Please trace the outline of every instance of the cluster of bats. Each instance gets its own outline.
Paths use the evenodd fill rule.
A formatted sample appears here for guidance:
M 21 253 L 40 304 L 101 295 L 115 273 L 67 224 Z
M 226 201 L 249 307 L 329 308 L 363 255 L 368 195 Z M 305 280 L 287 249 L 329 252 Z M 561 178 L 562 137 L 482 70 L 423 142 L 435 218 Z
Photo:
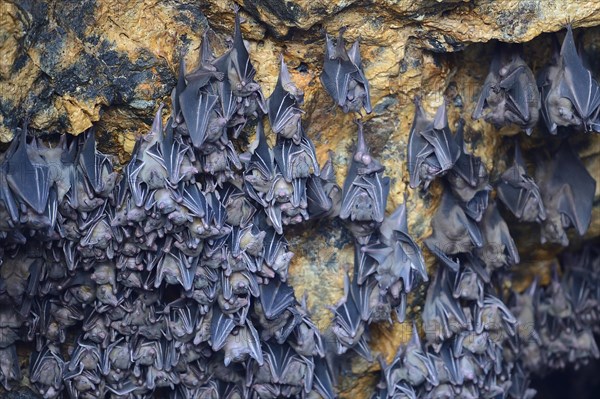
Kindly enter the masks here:
M 432 235 L 425 239 L 425 244 L 438 260 L 437 273 L 429 286 L 422 314 L 425 343 L 421 342 L 415 327 L 411 340 L 400 348 L 390 365 L 381 359 L 382 377 L 374 398 L 455 398 L 532 398 L 536 391 L 528 387 L 530 374 L 571 365 L 578 366 L 600 356 L 593 334 L 600 304 L 597 300 L 597 251 L 588 247 L 579 255 L 567 256 L 563 262 L 564 274 L 560 280 L 556 269 L 550 286 L 537 290 L 537 282 L 524 292 L 505 299 L 502 281 L 507 278 L 506 269 L 519 263 L 520 259 L 516 245 L 492 195 L 488 172 L 479 158 L 467 152 L 463 139 L 465 123 L 461 118 L 454 134 L 449 127 L 445 104 L 441 105 L 433 118 L 427 117 L 417 97 L 415 115 L 409 136 L 407 152 L 410 186 L 425 191 L 436 178 L 442 179 L 443 192 L 440 204 L 432 221 Z M 558 126 L 567 133 L 574 130 L 597 132 L 598 103 L 596 99 L 597 85 L 575 48 L 572 32 L 569 26 L 560 54 L 538 79 L 538 88 L 533 74 L 516 51 L 501 50 L 496 53 L 473 115 L 474 120 L 480 117 L 499 127 L 513 123 L 530 135 L 538 122 L 540 109 L 549 132 L 556 135 Z M 568 247 L 567 229 L 574 226 L 580 237 L 584 235 L 590 223 L 596 183 L 566 139 L 557 150 L 543 149 L 536 155 L 535 179 L 530 175 L 517 141 L 513 163 L 494 185 L 498 200 L 518 221 L 540 223 L 541 243 L 552 242 Z
M 49 145 L 29 136 L 25 125 L 0 160 L 0 385 L 9 390 L 22 379 L 15 343 L 32 342 L 29 382 L 45 398 L 222 398 L 335 397 L 336 368 L 348 364 L 331 360 L 352 350 L 372 362 L 368 330 L 370 323 L 406 319 L 407 295 L 420 280 L 428 281 L 423 254 L 408 232 L 406 201 L 387 217 L 385 211 L 391 183 L 381 163 L 370 154 L 361 121 L 357 121 L 358 139 L 342 188 L 337 185 L 332 159 L 319 166 L 313 144 L 302 127 L 303 92 L 294 84 L 282 56 L 278 83 L 268 99 L 257 84 L 237 12 L 232 47 L 216 58 L 205 33 L 198 67 L 188 73 L 183 62 L 171 98 L 173 111 L 164 124 L 160 105 L 149 133 L 137 140 L 129 163 L 118 174 L 109 157 L 98 150 L 93 131 Z M 444 194 L 426 244 L 439 260 L 438 271 L 429 288 L 423 313 L 426 342 L 422 343 L 416 331 L 389 366 L 382 361 L 382 380 L 374 397 L 531 397 L 527 374 L 543 361 L 520 354 L 553 348 L 547 359 L 553 366 L 599 356 L 589 332 L 597 318 L 598 300 L 595 272 L 586 273 L 592 254 L 568 261 L 578 265 L 547 288 L 519 295 L 512 312 L 492 284 L 500 270 L 519 262 L 519 254 L 493 198 L 487 171 L 480 159 L 465 150 L 462 121 L 453 135 L 443 104 L 431 120 L 418 101 L 408 147 L 410 186 L 426 189 L 435 178 L 443 178 Z M 541 112 L 552 134 L 565 125 L 596 132 L 600 93 L 577 54 L 570 29 L 559 56 L 535 86 L 532 73 L 516 53 L 500 54 L 495 60 L 474 114 L 498 125 L 513 123 L 530 132 Z M 568 245 L 565 229 L 573 225 L 582 236 L 589 224 L 595 183 L 568 144 L 551 156 L 539 156 L 535 180 L 529 175 L 517 144 L 514 163 L 496 185 L 497 197 L 519 220 L 542 224 L 542 240 Z M 292 253 L 283 234 L 287 226 L 337 216 L 354 238 L 355 259 L 352 277 L 346 274 L 343 298 L 333 307 L 331 328 L 321 333 L 311 319 L 305 300 L 298 300 L 287 280 Z M 321 83 L 343 112 L 371 113 L 371 99 L 357 41 L 347 50 L 341 30 L 337 42 L 327 35 Z M 536 341 L 526 340 L 519 329 L 526 317 L 535 317 L 541 327 Z M 237 140 L 249 122 L 256 123 L 256 139 L 240 154 Z M 276 138 L 274 148 L 269 145 L 263 123 L 266 114 Z M 567 344 L 561 335 L 570 328 L 586 331 Z

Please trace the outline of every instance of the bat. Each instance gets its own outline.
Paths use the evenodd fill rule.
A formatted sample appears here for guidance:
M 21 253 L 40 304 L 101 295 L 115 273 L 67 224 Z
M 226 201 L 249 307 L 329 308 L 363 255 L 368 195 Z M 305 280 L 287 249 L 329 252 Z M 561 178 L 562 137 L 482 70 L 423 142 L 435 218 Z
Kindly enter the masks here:
M 300 107 L 303 103 L 304 93 L 296 87 L 292 80 L 282 55 L 280 55 L 280 70 L 278 80 L 272 94 L 267 100 L 267 105 L 271 127 L 274 132 L 284 138 L 292 140 L 294 144 L 299 145 L 302 137 L 301 124 L 301 117 L 304 112 Z
M 497 209 L 495 202 L 491 202 L 488 206 L 480 223 L 483 240 L 483 246 L 475 251 L 478 257 L 488 266 L 493 270 L 508 265 L 514 265 L 519 263 L 520 259 L 517 247 L 511 236 L 507 225 Z
M 362 63 L 359 50 L 359 44 L 357 40 L 348 53 L 346 49 L 343 37 L 345 29 L 341 29 L 339 33 L 338 39 L 335 45 L 329 35 L 326 34 L 326 42 L 323 71 L 320 78 L 323 85 L 327 92 L 342 109 L 344 113 L 353 112 L 360 112 L 361 108 L 364 108 L 367 114 L 371 113 L 370 93 L 369 85 L 362 68 Z
M 172 250 L 169 252 L 163 252 L 162 256 L 159 256 L 159 260 L 157 264 L 156 274 L 156 278 L 154 282 L 154 287 L 158 288 L 164 280 L 167 284 L 176 285 L 180 285 L 186 292 L 191 290 L 195 273 L 195 268 L 190 263 L 187 258 L 178 250 Z
M 113 189 L 116 183 L 117 173 L 113 171 L 112 164 L 107 156 L 97 151 L 96 146 L 95 133 L 92 128 L 87 135 L 80 153 L 79 164 L 85 177 L 93 189 L 94 193 L 101 196 L 107 196 Z
M 564 246 L 568 245 L 569 241 L 565 231 L 568 227 L 573 226 L 579 235 L 583 236 L 589 227 L 591 220 L 591 214 L 596 187 L 596 183 L 570 145 L 565 141 L 560 146 L 557 152 L 551 157 L 539 157 L 536 166 L 536 177 L 546 211 L 546 220 L 542 222 L 541 237 L 541 243 L 549 242 L 558 243 Z
M 351 222 L 373 222 L 380 223 L 383 221 L 387 199 L 390 187 L 390 181 L 389 177 L 382 177 L 384 167 L 376 160 L 371 157 L 363 135 L 362 123 L 357 121 L 358 129 L 358 135 L 357 146 L 346 177 L 343 187 L 341 208 L 339 217 L 342 219 L 350 219 Z
M 422 107 L 420 98 L 415 96 L 415 114 L 409 135 L 409 140 L 407 148 L 407 157 L 411 188 L 418 188 L 423 181 L 423 188 L 427 189 L 431 181 L 437 176 L 443 175 L 454 166 L 460 156 L 461 150 L 448 125 L 445 101 L 437 110 L 433 122 L 428 118 Z M 458 133 L 462 132 L 464 121 L 459 120 Z
M 334 382 L 332 374 L 329 367 L 328 362 L 325 357 L 314 357 L 314 378 L 313 389 L 321 396 L 326 399 L 334 399 L 336 396 L 334 390 Z
M 289 264 L 295 253 L 288 251 L 288 243 L 284 236 L 278 233 L 272 228 L 265 228 L 266 233 L 264 241 L 264 261 L 274 272 L 278 274 L 282 282 L 285 282 L 287 278 L 287 273 Z
M 21 381 L 21 372 L 19 366 L 19 360 L 15 345 L 10 345 L 6 347 L 0 348 L 0 384 L 5 390 L 10 391 L 13 383 L 17 383 Z
M 36 351 L 31 354 L 30 361 L 30 380 L 34 385 L 42 396 L 47 397 L 56 397 L 63 388 L 63 380 L 64 362 L 59 353 L 55 353 L 49 346 L 45 346 L 40 352 Z
M 366 325 L 363 319 L 363 301 L 364 299 L 356 289 L 352 289 L 347 274 L 344 281 L 344 297 L 336 307 L 331 309 L 334 313 L 334 319 L 331 329 L 337 338 L 337 353 L 342 354 L 351 348 L 368 361 L 372 361 L 372 357 L 366 341 L 365 332 Z
M 517 320 L 515 317 L 505 304 L 497 297 L 490 294 L 486 294 L 484 300 L 483 306 L 477 309 L 475 316 L 475 330 L 479 335 L 485 330 L 496 330 L 502 327 L 504 332 L 508 333 L 511 336 L 515 336 Z
M 249 357 L 253 358 L 261 367 L 264 362 L 263 353 L 261 347 L 260 339 L 256 330 L 248 318 L 245 326 L 237 326 L 227 337 L 223 347 L 225 355 L 224 358 L 224 364 L 227 368 L 233 361 L 234 363 L 243 362 Z
M 555 62 L 543 70 L 538 77 L 537 83 L 541 94 L 542 114 L 549 132 L 555 135 L 559 126 L 565 127 L 570 126 L 586 132 L 591 131 L 600 132 L 600 124 L 597 120 L 600 109 L 600 89 L 597 82 L 593 77 L 591 72 L 586 68 L 580 55 L 577 50 L 574 40 L 571 26 L 567 24 L 567 32 L 560 50 L 560 54 L 554 56 Z
M 43 214 L 46 209 L 50 188 L 49 170 L 46 164 L 33 164 L 29 157 L 27 150 L 27 128 L 25 124 L 18 137 L 13 142 L 15 147 L 9 148 L 6 164 L 6 180 L 14 196 L 21 200 L 39 214 Z M 9 195 L 4 195 L 5 204 L 12 206 Z
M 260 293 L 259 297 L 265 317 L 270 320 L 273 320 L 280 316 L 286 309 L 295 305 L 296 301 L 292 287 L 291 287 L 277 278 L 273 278 L 269 280 L 268 284 L 259 284 Z
M 332 158 L 333 154 L 330 150 L 328 159 L 323 167 L 321 168 L 319 176 L 312 175 L 307 179 L 306 186 L 306 192 L 308 211 L 311 218 L 330 218 L 339 215 L 341 203 L 341 190 L 336 181 Z
M 406 207 L 406 195 L 405 202 L 398 207 L 393 213 L 386 217 L 379 228 L 379 244 L 365 246 L 361 249 L 378 262 L 376 278 L 384 294 L 395 282 L 402 279 L 405 293 L 411 292 L 415 271 L 426 282 L 428 278 L 421 250 L 409 235 L 408 230 Z
M 268 205 L 265 198 L 267 193 L 271 190 L 273 181 L 275 177 L 275 166 L 272 152 L 267 143 L 262 122 L 259 119 L 256 130 L 256 138 L 254 144 L 254 149 L 251 153 L 250 159 L 246 167 L 246 171 L 244 175 L 244 179 L 247 184 L 244 185 L 249 195 L 264 207 Z
M 546 219 L 546 212 L 539 187 L 533 178 L 528 175 L 526 171 L 519 144 L 515 142 L 515 152 L 513 165 L 502 174 L 497 184 L 496 189 L 499 199 L 513 214 L 520 221 L 540 223 Z
M 230 316 L 223 313 L 218 305 L 212 307 L 212 318 L 210 330 L 210 342 L 212 350 L 216 352 L 224 346 L 228 337 L 234 329 L 236 325 L 234 320 Z
M 425 303 L 422 314 L 423 322 L 425 333 L 428 343 L 439 347 L 440 343 L 450 338 L 456 333 L 469 329 L 469 322 L 460 304 L 452 295 L 452 283 L 447 268 L 443 267 L 439 267 L 433 282 L 428 289 Z
M 497 128 L 512 124 L 524 129 L 527 135 L 531 135 L 533 128 L 537 124 L 541 105 L 540 96 L 533 73 L 522 58 L 518 51 L 511 49 L 501 48 L 495 50 L 491 66 L 472 116 L 475 120 L 482 117 L 488 122 L 496 126 Z
M 211 114 L 217 105 L 219 96 L 200 90 L 205 86 L 205 82 L 198 80 L 194 80 L 179 95 L 178 100 L 181 105 L 181 111 L 194 147 L 199 149 L 204 145 L 211 120 Z
M 283 139 L 279 139 L 277 144 L 273 150 L 274 160 L 286 181 L 291 183 L 296 179 L 300 179 L 307 178 L 313 175 L 318 176 L 320 173 L 318 161 L 317 162 L 315 148 L 311 140 L 300 130 L 301 139 L 299 144 L 295 144 L 294 140 Z
M 248 51 L 245 45 L 241 34 L 239 8 L 237 8 L 235 16 L 235 25 L 233 43 L 232 48 L 222 56 L 212 62 L 218 71 L 224 73 L 231 86 L 233 94 L 239 97 L 247 97 L 254 92 L 260 90 L 260 88 L 257 83 L 253 81 L 256 71 L 251 63 Z
M 488 205 L 489 199 L 489 192 L 493 189 L 489 182 L 488 173 L 480 158 L 464 151 L 463 133 L 462 129 L 459 129 L 455 138 L 461 149 L 459 157 L 454 166 L 447 175 L 447 180 L 451 189 L 451 191 L 460 202 L 465 214 L 479 223 Z
M 218 71 L 213 64 L 215 57 L 211 47 L 207 30 L 203 35 L 201 43 L 198 67 L 194 70 L 185 76 L 185 79 L 188 83 L 200 81 L 203 83 L 199 87 L 205 86 L 211 82 L 218 81 L 222 81 L 224 77 L 223 73 Z
M 399 368 L 406 370 L 406 381 L 413 386 L 417 386 L 427 381 L 434 386 L 439 384 L 437 372 L 428 354 L 423 351 L 423 346 L 420 340 L 415 324 L 413 322 L 412 334 L 408 343 L 399 347 L 398 351 L 391 364 L 383 369 L 387 387 L 394 387 L 399 381 L 395 380 Z
M 147 150 L 148 155 L 153 158 L 164 170 L 167 178 L 164 181 L 172 188 L 177 188 L 178 184 L 184 179 L 185 175 L 181 173 L 181 169 L 185 154 L 187 153 L 189 148 L 181 142 L 180 137 L 175 137 L 174 130 L 172 122 L 172 118 L 169 118 L 165 130 L 165 134 L 159 133 L 159 137 L 155 144 Z M 196 169 L 194 172 L 197 173 Z
M 456 262 L 451 260 L 447 255 L 451 254 L 466 253 L 477 247 L 483 246 L 483 236 L 481 230 L 473 220 L 467 216 L 452 194 L 445 190 L 442 197 L 442 201 L 432 221 L 433 234 L 429 237 L 425 239 L 425 244 L 442 262 L 450 267 L 456 272 L 459 266 Z

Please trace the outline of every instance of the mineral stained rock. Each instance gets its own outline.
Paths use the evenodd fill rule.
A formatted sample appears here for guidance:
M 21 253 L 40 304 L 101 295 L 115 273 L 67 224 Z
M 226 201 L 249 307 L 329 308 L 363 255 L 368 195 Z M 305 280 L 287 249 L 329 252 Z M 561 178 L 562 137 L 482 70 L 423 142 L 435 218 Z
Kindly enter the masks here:
M 239 2 L 243 16 L 242 33 L 248 43 L 258 82 L 267 97 L 276 85 L 279 68 L 279 57 L 282 53 L 295 83 L 305 94 L 303 119 L 307 135 L 314 141 L 320 163 L 325 163 L 328 151 L 333 149 L 338 181 L 341 185 L 354 148 L 356 127 L 351 116 L 338 111 L 318 80 L 323 64 L 325 33 L 335 34 L 344 26 L 347 44 L 359 39 L 364 69 L 370 85 L 373 113 L 363 119 L 366 140 L 374 155 L 382 162 L 391 181 L 388 214 L 403 202 L 403 193 L 408 192 L 408 226 L 419 243 L 430 234 L 430 222 L 441 196 L 440 187 L 434 183 L 425 197 L 410 189 L 405 149 L 414 112 L 413 97 L 420 94 L 424 108 L 430 116 L 446 97 L 450 127 L 455 131 L 459 117 L 465 118 L 465 140 L 469 149 L 482 159 L 494 182 L 510 165 L 512 155 L 506 156 L 509 145 L 496 128 L 482 120 L 470 119 L 494 53 L 493 40 L 523 44 L 523 58 L 535 73 L 550 60 L 552 44 L 551 32 L 560 31 L 568 20 L 577 28 L 600 25 L 600 4 L 596 2 L 577 3 L 566 0 L 543 2 L 528 0 L 508 2 L 484 1 L 387 0 L 315 1 L 302 0 L 286 2 L 262 0 Z M 233 2 L 208 1 L 108 0 L 0 1 L 0 142 L 9 143 L 22 120 L 29 117 L 31 130 L 42 132 L 79 134 L 96 124 L 99 147 L 123 163 L 128 162 L 136 135 L 148 131 L 157 102 L 170 103 L 168 97 L 176 82 L 180 56 L 184 56 L 189 72 L 197 66 L 202 34 L 208 31 L 219 55 L 229 46 L 234 19 Z M 306 292 L 309 309 L 320 329 L 328 326 L 333 315 L 326 306 L 334 304 L 343 294 L 343 267 L 353 263 L 352 239 L 338 222 L 319 228 L 315 226 L 287 235 L 294 253 L 289 280 L 299 298 Z M 523 281 L 514 281 L 514 287 L 527 287 L 533 274 L 547 276 L 539 282 L 549 282 L 548 267 L 561 248 L 549 245 L 539 246 L 539 232 L 529 227 L 509 225 L 522 256 L 519 272 Z M 371 349 L 391 361 L 399 344 L 410 340 L 411 323 L 382 324 L 371 330 Z M 367 397 L 378 377 L 372 373 L 379 366 L 358 359 L 339 387 L 341 397 Z M 574 140 L 574 147 L 593 178 L 600 182 L 600 135 L 585 135 Z M 600 29 L 575 30 L 592 60 L 600 59 Z M 600 236 L 600 185 L 596 185 L 592 222 L 585 238 Z M 538 148 L 542 133 L 535 131 L 530 139 L 520 133 L 525 156 Z M 418 314 L 425 295 L 425 287 L 417 288 L 407 316 Z M 433 266 L 433 257 L 426 252 L 428 266 Z M 598 70 L 598 61 L 592 61 L 592 70 Z

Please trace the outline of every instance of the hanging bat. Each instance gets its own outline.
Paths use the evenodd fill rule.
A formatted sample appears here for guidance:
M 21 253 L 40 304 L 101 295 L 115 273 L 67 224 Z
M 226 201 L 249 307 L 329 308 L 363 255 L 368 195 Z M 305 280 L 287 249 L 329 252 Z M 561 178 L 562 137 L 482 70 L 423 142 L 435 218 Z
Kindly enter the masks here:
M 362 122 L 358 121 L 358 135 L 357 146 L 344 183 L 342 194 L 341 210 L 339 215 L 341 219 L 350 219 L 351 222 L 372 222 L 381 223 L 384 218 L 385 209 L 390 186 L 390 178 L 382 176 L 384 168 L 379 162 L 371 157 L 363 135 L 363 131 Z
M 425 333 L 428 343 L 437 346 L 442 342 L 450 338 L 455 334 L 468 329 L 470 325 L 469 321 L 459 302 L 452 295 L 452 284 L 448 270 L 444 267 L 438 267 L 438 271 L 434 280 L 428 289 L 425 303 L 422 314 Z
M 515 154 L 512 166 L 503 173 L 496 187 L 498 197 L 507 208 L 521 221 L 541 223 L 546 217 L 546 211 L 544 206 L 539 188 L 534 179 L 527 174 L 524 161 L 522 157 L 519 144 L 515 142 Z
M 256 130 L 256 137 L 254 149 L 251 153 L 250 159 L 246 167 L 246 171 L 244 176 L 245 186 L 250 196 L 266 208 L 267 204 L 265 197 L 272 187 L 272 183 L 275 177 L 275 166 L 272 152 L 267 143 L 262 122 L 259 119 Z
M 398 207 L 393 213 L 385 218 L 379 229 L 379 238 L 380 244 L 363 247 L 362 251 L 372 257 L 378 262 L 377 273 L 376 277 L 379 282 L 380 288 L 384 294 L 397 280 L 402 280 L 405 293 L 411 292 L 415 271 L 426 282 L 428 278 L 423 257 L 420 249 L 409 234 L 408 231 L 406 207 L 406 195 L 405 202 Z
M 480 158 L 468 153 L 462 152 L 453 169 L 446 175 L 453 195 L 458 199 L 466 215 L 478 222 L 480 221 L 488 205 L 489 197 L 492 187 L 489 183 L 488 173 Z
M 320 78 L 323 85 L 328 93 L 342 109 L 344 113 L 353 112 L 359 112 L 363 106 L 368 115 L 372 111 L 371 106 L 369 85 L 362 68 L 358 41 L 355 42 L 349 52 L 346 51 L 343 35 L 345 29 L 341 29 L 338 38 L 337 43 L 334 45 L 330 36 L 326 34 L 326 42 L 323 71 Z
M 169 118 L 165 130 L 165 134 L 160 133 L 157 142 L 147 150 L 148 154 L 166 171 L 166 177 L 165 181 L 170 187 L 175 189 L 186 175 L 182 173 L 182 164 L 184 161 L 185 155 L 188 151 L 188 146 L 182 143 L 179 137 L 175 137 L 174 130 L 172 122 L 172 118 Z M 195 169 L 192 173 L 199 173 Z
M 251 63 L 248 51 L 244 43 L 241 32 L 240 24 L 239 7 L 236 7 L 234 36 L 232 48 L 222 56 L 212 62 L 217 70 L 225 74 L 231 86 L 234 95 L 241 97 L 246 97 L 256 91 L 260 90 L 259 86 L 253 79 L 256 71 Z
M 27 127 L 25 125 L 13 142 L 14 143 L 8 151 L 6 171 L 6 180 L 14 196 L 25 203 L 38 214 L 42 214 L 46 209 L 50 188 L 49 170 L 47 166 L 43 164 L 33 164 L 29 157 L 27 150 Z M 4 195 L 6 202 L 11 203 L 10 198 L 6 195 Z
M 299 144 L 295 144 L 294 141 L 280 138 L 277 144 L 273 149 L 274 159 L 286 181 L 291 183 L 295 179 L 300 179 L 307 178 L 313 175 L 318 176 L 320 173 L 318 162 L 316 158 L 316 151 L 314 145 L 301 129 L 299 133 L 301 137 Z
M 210 330 L 210 343 L 213 351 L 218 351 L 225 345 L 227 338 L 235 328 L 236 324 L 233 318 L 223 313 L 218 305 L 212 306 L 212 318 Z
M 490 67 L 490 71 L 486 79 L 474 111 L 472 115 L 473 119 L 478 119 L 482 117 L 488 122 L 496 126 L 497 128 L 511 124 L 517 125 L 530 135 L 539 118 L 539 112 L 541 105 L 539 92 L 537 88 L 535 78 L 532 72 L 516 50 L 500 48 L 496 50 Z
M 323 167 L 321 168 L 319 176 L 312 176 L 308 178 L 306 185 L 306 192 L 308 207 L 308 212 L 311 218 L 330 218 L 339 215 L 341 203 L 341 190 L 336 182 L 332 159 L 333 154 L 330 150 L 329 158 Z
M 113 167 L 109 158 L 105 155 L 96 150 L 95 132 L 90 128 L 80 153 L 79 163 L 82 169 L 84 175 L 96 194 L 102 196 L 106 196 L 111 193 L 115 185 L 118 174 L 113 171 Z
M 0 348 L 0 384 L 6 391 L 11 391 L 13 383 L 17 383 L 21 381 L 21 373 L 19 365 L 19 360 L 15 345 L 10 345 L 7 347 Z
M 30 380 L 34 385 L 39 393 L 44 397 L 52 398 L 58 396 L 63 387 L 63 378 L 64 362 L 59 353 L 56 353 L 50 346 L 45 346 L 40 352 L 32 352 L 30 362 Z
M 445 190 L 442 197 L 442 201 L 432 221 L 433 234 L 429 237 L 425 239 L 425 244 L 438 258 L 451 267 L 454 271 L 458 271 L 458 264 L 448 258 L 448 254 L 466 253 L 477 247 L 483 246 L 483 237 L 481 231 L 475 222 L 467 216 L 456 200 L 453 195 L 449 193 Z
M 296 87 L 292 80 L 282 55 L 280 55 L 280 70 L 278 80 L 273 92 L 267 101 L 267 105 L 269 113 L 269 118 L 272 130 L 277 134 L 286 139 L 291 139 L 297 145 L 299 145 L 302 137 L 301 126 L 301 117 L 304 112 L 300 107 L 303 103 L 304 93 Z
M 567 24 L 567 32 L 561 47 L 559 55 L 555 55 L 555 63 L 543 70 L 538 79 L 538 85 L 540 90 L 542 103 L 541 111 L 550 134 L 556 134 L 558 126 L 572 126 L 580 130 L 587 132 L 591 131 L 600 132 L 600 124 L 597 119 L 600 109 L 600 88 L 590 72 L 585 66 L 581 57 L 578 53 L 574 40 L 571 26 Z
M 560 146 L 558 152 L 551 157 L 542 157 L 537 161 L 536 172 L 536 181 L 538 182 L 542 198 L 546 211 L 546 220 L 542 222 L 541 243 L 549 242 L 558 243 L 566 247 L 569 242 L 565 230 L 572 225 L 580 236 L 584 235 L 590 225 L 592 209 L 596 187 L 596 183 L 568 142 L 564 141 Z
M 336 396 L 334 392 L 334 382 L 332 374 L 329 367 L 327 359 L 323 357 L 314 357 L 314 378 L 313 389 L 318 392 L 319 395 L 326 399 L 334 399 Z
M 476 255 L 492 270 L 505 266 L 518 264 L 520 261 L 518 250 L 514 241 L 511 236 L 507 225 L 497 209 L 495 202 L 491 202 L 486 210 L 480 224 L 483 238 L 483 246 L 475 251 Z
M 260 290 L 260 294 L 259 296 L 263 311 L 264 314 L 267 319 L 272 320 L 280 316 L 288 307 L 292 307 L 296 303 L 293 288 L 288 285 L 277 278 L 273 278 L 269 280 L 268 284 L 262 284 L 259 286 Z
M 424 189 L 427 189 L 432 180 L 437 176 L 443 175 L 454 166 L 460 155 L 461 149 L 452 135 L 448 124 L 445 101 L 437 110 L 433 122 L 427 117 L 421 105 L 420 97 L 415 97 L 415 114 L 409 135 L 409 140 L 407 148 L 407 157 L 411 188 L 416 188 L 423 182 Z M 457 134 L 461 134 L 464 122 L 460 120 Z
M 181 111 L 194 147 L 200 149 L 205 142 L 209 125 L 212 121 L 211 116 L 219 100 L 219 96 L 201 90 L 205 85 L 205 81 L 197 80 L 189 83 L 179 96 L 178 100 L 181 105 Z
M 237 326 L 227 337 L 223 347 L 225 355 L 224 358 L 224 364 L 227 368 L 232 362 L 244 362 L 249 357 L 253 358 L 261 367 L 263 365 L 264 361 L 259 335 L 249 319 L 247 319 L 245 326 Z

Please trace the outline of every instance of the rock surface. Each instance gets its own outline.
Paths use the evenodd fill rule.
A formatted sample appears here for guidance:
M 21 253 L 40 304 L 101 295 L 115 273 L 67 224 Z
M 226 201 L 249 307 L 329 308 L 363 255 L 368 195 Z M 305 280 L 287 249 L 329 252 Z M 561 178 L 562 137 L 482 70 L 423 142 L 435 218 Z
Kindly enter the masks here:
M 566 0 L 540 2 L 531 0 L 500 2 L 490 0 L 477 2 L 420 0 L 281 1 L 264 0 L 240 3 L 246 22 L 242 27 L 244 38 L 249 41 L 251 57 L 266 96 L 272 91 L 278 76 L 278 56 L 282 52 L 295 82 L 305 92 L 304 121 L 308 135 L 314 140 L 321 163 L 333 149 L 338 181 L 342 183 L 357 133 L 352 117 L 335 108 L 319 82 L 323 59 L 324 31 L 333 34 L 345 26 L 347 43 L 360 38 L 364 69 L 371 86 L 373 113 L 364 118 L 367 142 L 393 180 L 387 211 L 392 211 L 409 193 L 409 228 L 419 242 L 430 234 L 430 221 L 439 200 L 440 187 L 435 186 L 424 196 L 408 188 L 406 145 L 414 112 L 413 97 L 418 94 L 430 115 L 446 96 L 452 127 L 461 115 L 467 122 L 465 136 L 468 146 L 483 159 L 494 182 L 512 157 L 505 154 L 511 142 L 501 136 L 493 126 L 470 118 L 494 49 L 493 40 L 524 43 L 525 60 L 535 72 L 550 60 L 551 36 L 545 33 L 559 31 L 568 20 L 577 28 L 600 25 L 600 3 L 589 1 L 584 5 Z M 96 124 L 101 149 L 125 163 L 136 136 L 147 131 L 159 102 L 170 103 L 168 96 L 175 83 L 180 55 L 184 55 L 189 70 L 197 64 L 201 35 L 208 29 L 213 29 L 217 54 L 227 48 L 228 34 L 233 31 L 233 3 L 153 0 L 0 1 L 0 142 L 10 142 L 15 128 L 28 116 L 31 128 L 41 132 L 79 134 Z M 309 225 L 286 233 L 295 254 L 290 279 L 298 297 L 307 294 L 309 307 L 321 328 L 326 328 L 332 316 L 328 308 L 343 296 L 343 268 L 353 262 L 351 238 L 336 221 L 324 226 Z M 515 288 L 525 284 L 531 273 L 544 274 L 544 268 L 562 248 L 540 245 L 536 228 L 511 225 L 522 256 L 521 279 L 516 279 Z M 377 365 L 357 360 L 339 388 L 342 397 L 368 397 L 377 379 Z M 410 338 L 410 323 L 378 326 L 371 331 L 372 350 L 391 360 L 398 345 Z M 600 135 L 577 136 L 577 147 L 591 175 L 600 182 Z M 579 30 L 591 59 L 600 60 L 600 29 Z M 592 223 L 585 238 L 600 237 L 600 183 L 596 192 Z M 536 131 L 531 139 L 521 136 L 526 155 L 534 153 L 544 136 Z M 411 314 L 417 314 L 425 286 L 414 297 Z M 426 253 L 429 267 L 433 266 L 433 257 Z

